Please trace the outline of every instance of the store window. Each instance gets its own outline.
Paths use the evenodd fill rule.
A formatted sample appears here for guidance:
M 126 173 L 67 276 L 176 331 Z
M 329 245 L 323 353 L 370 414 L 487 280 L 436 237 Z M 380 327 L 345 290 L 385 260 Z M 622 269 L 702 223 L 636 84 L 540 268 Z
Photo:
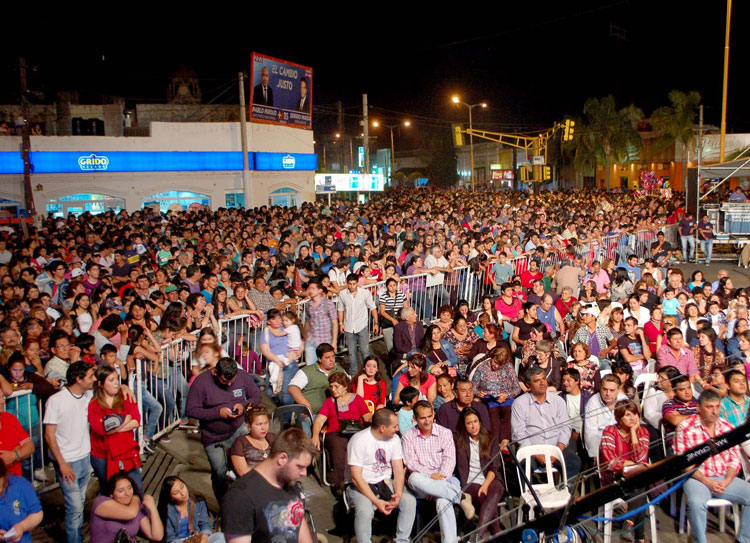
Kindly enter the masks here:
M 273 191 L 269 196 L 269 205 L 274 206 L 293 207 L 297 207 L 299 203 L 299 193 L 293 189 L 289 188 L 283 188 Z
M 150 207 L 158 205 L 160 212 L 166 212 L 179 209 L 183 210 L 187 210 L 190 205 L 195 203 L 201 206 L 210 206 L 210 197 L 206 195 L 187 191 L 167 191 L 169 192 L 160 193 L 149 196 L 144 199 L 143 207 Z
M 89 212 L 95 215 L 111 210 L 118 212 L 126 208 L 124 199 L 103 194 L 83 193 L 78 193 L 55 199 L 50 200 L 46 206 L 47 214 L 51 213 L 56 217 L 60 217 L 64 218 L 71 214 L 77 216 L 85 212 Z
M 226 195 L 225 204 L 227 209 L 236 208 L 245 208 L 245 196 L 243 192 L 227 192 Z

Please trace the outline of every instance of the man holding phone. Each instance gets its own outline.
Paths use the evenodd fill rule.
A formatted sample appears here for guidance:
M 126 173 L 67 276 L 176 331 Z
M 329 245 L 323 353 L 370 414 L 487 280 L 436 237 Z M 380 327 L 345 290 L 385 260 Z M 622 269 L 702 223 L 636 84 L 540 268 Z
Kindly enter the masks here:
M 201 438 L 211 469 L 212 486 L 219 501 L 228 487 L 226 449 L 230 447 L 236 438 L 248 434 L 248 429 L 244 422 L 244 413 L 247 407 L 261 405 L 261 394 L 251 375 L 239 368 L 234 360 L 225 356 L 219 360 L 214 369 L 198 375 L 189 389 L 186 412 L 187 416 L 198 419 L 200 423 Z

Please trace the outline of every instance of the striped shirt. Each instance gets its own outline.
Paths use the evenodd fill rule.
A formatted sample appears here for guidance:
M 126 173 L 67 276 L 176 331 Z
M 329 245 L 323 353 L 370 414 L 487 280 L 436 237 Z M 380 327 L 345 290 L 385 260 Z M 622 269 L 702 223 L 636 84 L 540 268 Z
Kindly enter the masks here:
M 398 319 L 400 319 L 399 311 L 403 308 L 406 301 L 406 296 L 404 292 L 400 290 L 397 290 L 396 294 L 392 296 L 386 291 L 378 293 L 378 305 L 385 305 L 385 311 L 392 316 Z
M 692 415 L 677 426 L 675 438 L 675 454 L 681 454 L 708 441 L 711 437 L 701 422 L 700 415 Z M 734 468 L 735 473 L 740 473 L 741 465 L 738 448 L 735 446 L 705 460 L 698 468 L 706 477 L 726 477 L 728 468 Z M 715 436 L 719 436 L 733 429 L 732 425 L 722 418 L 718 418 L 714 426 Z
M 408 470 L 429 476 L 435 473 L 442 474 L 446 479 L 452 476 L 456 462 L 455 446 L 452 432 L 446 428 L 434 423 L 432 427 L 431 435 L 424 437 L 417 426 L 413 427 L 406 432 L 402 438 L 402 443 L 405 463 Z

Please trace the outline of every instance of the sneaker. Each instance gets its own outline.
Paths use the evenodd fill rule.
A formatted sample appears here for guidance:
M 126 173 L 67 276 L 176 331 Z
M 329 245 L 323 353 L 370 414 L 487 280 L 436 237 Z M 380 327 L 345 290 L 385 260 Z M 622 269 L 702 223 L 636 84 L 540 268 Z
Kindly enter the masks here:
M 170 443 L 171 441 L 171 439 L 168 434 L 166 434 L 161 437 L 160 437 L 158 441 L 162 443 Z
M 180 422 L 179 427 L 182 430 L 190 430 L 198 428 L 197 424 L 193 423 L 190 421 L 184 421 Z
M 44 482 L 49 481 L 49 477 L 48 477 L 45 469 L 44 468 L 41 468 L 34 470 L 34 480 Z
M 470 495 L 466 493 L 463 493 L 463 497 L 460 503 L 460 506 L 463 511 L 466 518 L 468 519 L 472 519 L 476 513 L 475 508 L 472 503 L 472 499 Z
M 144 444 L 143 449 L 143 454 L 148 455 L 155 454 L 155 449 L 154 451 L 155 446 L 153 440 L 149 440 L 148 442 Z

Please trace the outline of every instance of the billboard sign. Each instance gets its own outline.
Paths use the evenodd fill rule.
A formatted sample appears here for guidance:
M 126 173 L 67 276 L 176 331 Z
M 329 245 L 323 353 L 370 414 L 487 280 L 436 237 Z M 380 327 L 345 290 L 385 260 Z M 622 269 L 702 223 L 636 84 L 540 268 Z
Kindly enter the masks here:
M 315 174 L 315 180 L 316 192 L 368 192 L 383 191 L 385 184 L 385 176 L 381 175 L 359 174 Z
M 250 118 L 255 121 L 264 122 L 308 129 L 312 129 L 312 68 L 277 59 L 253 52 L 251 66 Z

